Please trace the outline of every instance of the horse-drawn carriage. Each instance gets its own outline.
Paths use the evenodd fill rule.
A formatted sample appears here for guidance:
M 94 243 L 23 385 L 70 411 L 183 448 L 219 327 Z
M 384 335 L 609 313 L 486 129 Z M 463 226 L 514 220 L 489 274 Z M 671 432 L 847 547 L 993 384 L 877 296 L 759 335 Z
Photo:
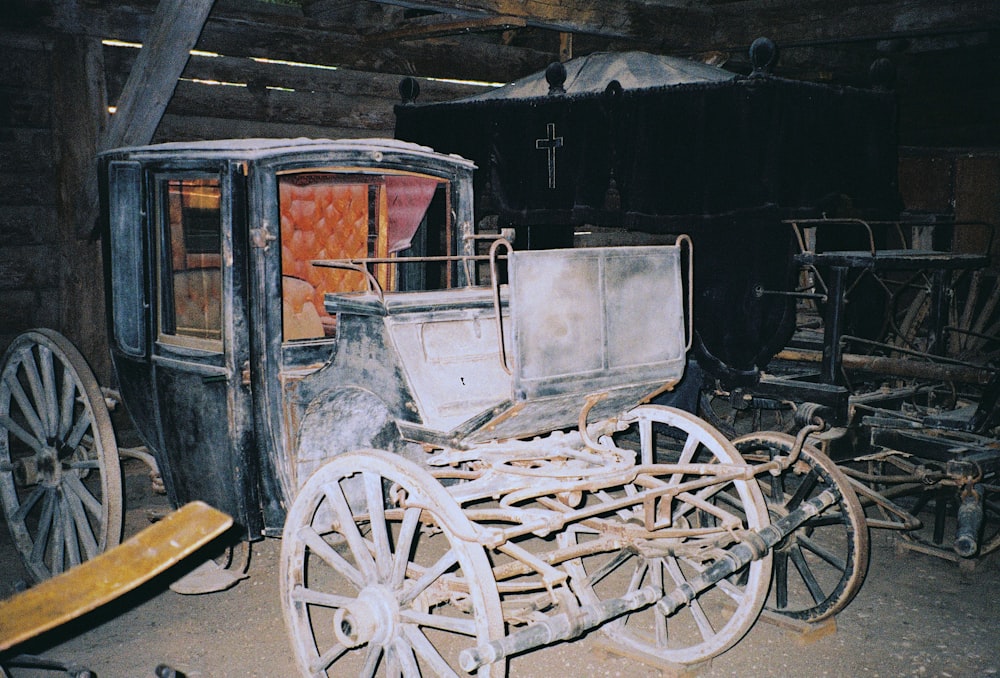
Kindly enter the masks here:
M 601 627 L 621 646 L 645 660 L 680 664 L 701 662 L 729 648 L 753 625 L 770 591 L 772 549 L 818 514 L 841 527 L 834 539 L 843 549 L 830 591 L 802 602 L 784 578 L 776 606 L 812 620 L 835 613 L 855 583 L 858 527 L 846 519 L 854 496 L 840 474 L 790 437 L 745 443 L 768 458 L 747 464 L 732 442 L 692 414 L 653 402 L 682 379 L 689 345 L 693 259 L 688 239 L 661 246 L 518 251 L 499 233 L 478 233 L 472 225 L 471 162 L 398 141 L 248 141 L 158 145 L 110 152 L 101 159 L 111 343 L 122 400 L 159 466 L 168 497 L 175 505 L 201 499 L 232 515 L 244 540 L 282 535 L 282 601 L 293 647 L 305 675 L 394 672 L 503 674 L 506 657 Z M 38 579 L 69 568 L 115 544 L 120 527 L 121 487 L 102 395 L 75 351 L 50 331 L 27 333 L 5 355 L 0 410 L 4 507 L 23 559 Z M 758 476 L 794 480 L 815 467 L 808 491 L 772 496 L 770 513 Z

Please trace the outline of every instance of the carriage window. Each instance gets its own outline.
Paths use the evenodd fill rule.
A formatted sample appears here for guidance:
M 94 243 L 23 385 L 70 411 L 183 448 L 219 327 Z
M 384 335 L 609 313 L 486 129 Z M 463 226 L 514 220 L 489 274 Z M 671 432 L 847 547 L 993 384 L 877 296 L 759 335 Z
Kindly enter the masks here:
M 215 177 L 181 178 L 164 178 L 157 184 L 160 213 L 160 340 L 219 351 L 221 336 L 221 238 L 220 181 Z
M 312 262 L 318 260 L 336 260 L 342 262 L 362 262 L 384 291 L 428 288 L 428 279 L 435 280 L 429 286 L 440 287 L 439 276 L 427 275 L 426 264 L 422 270 L 395 264 L 406 257 L 431 253 L 439 254 L 448 228 L 448 183 L 435 177 L 406 174 L 366 175 L 310 171 L 283 175 L 279 178 L 279 195 L 282 256 L 282 308 L 283 336 L 286 341 L 335 337 L 335 319 L 325 311 L 324 298 L 327 293 L 364 291 L 369 285 L 364 274 L 354 270 L 316 266 Z

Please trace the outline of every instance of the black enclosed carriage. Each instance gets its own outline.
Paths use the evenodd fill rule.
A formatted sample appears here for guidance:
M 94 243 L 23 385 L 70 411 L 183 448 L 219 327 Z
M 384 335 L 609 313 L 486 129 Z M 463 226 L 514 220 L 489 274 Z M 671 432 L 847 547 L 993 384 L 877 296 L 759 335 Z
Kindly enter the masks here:
M 731 438 L 764 430 L 793 431 L 821 416 L 827 430 L 813 441 L 855 474 L 858 490 L 879 507 L 871 524 L 901 529 L 907 545 L 970 564 L 1000 546 L 996 455 L 987 450 L 997 438 L 997 279 L 989 267 L 990 235 L 982 253 L 953 252 L 953 236 L 963 227 L 942 215 L 906 215 L 897 191 L 896 106 L 889 62 L 873 64 L 871 88 L 797 82 L 769 75 L 775 46 L 762 38 L 750 47 L 751 75 L 744 77 L 682 59 L 635 53 L 586 55 L 487 93 L 451 102 L 418 105 L 412 82 L 400 87 L 406 101 L 396 108 L 396 137 L 469 156 L 477 162 L 477 219 L 496 220 L 530 246 L 585 246 L 602 237 L 604 243 L 648 242 L 683 231 L 690 236 L 700 256 L 694 282 L 695 334 L 688 384 L 670 402 L 701 415 Z M 923 520 L 932 528 L 926 538 L 911 530 Z

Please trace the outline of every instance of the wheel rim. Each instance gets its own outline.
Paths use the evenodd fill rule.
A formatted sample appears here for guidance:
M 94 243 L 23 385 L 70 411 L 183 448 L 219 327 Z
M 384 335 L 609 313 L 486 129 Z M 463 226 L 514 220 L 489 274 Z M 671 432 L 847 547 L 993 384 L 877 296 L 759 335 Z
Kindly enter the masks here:
M 870 550 L 867 522 L 861 505 L 848 480 L 832 461 L 813 446 L 804 445 L 797 462 L 783 474 L 758 476 L 772 520 L 777 520 L 825 490 L 832 492 L 837 501 L 820 514 L 809 519 L 775 547 L 773 581 L 767 609 L 793 619 L 814 622 L 830 617 L 846 607 L 860 589 L 867 572 Z M 775 433 L 763 433 L 735 439 L 734 444 L 748 462 L 763 462 L 791 451 L 795 441 L 792 436 Z
M 301 490 L 288 515 L 284 530 L 281 559 L 282 605 L 296 659 L 306 676 L 432 675 L 465 675 L 459 669 L 458 652 L 504 635 L 498 592 L 482 545 L 457 537 L 475 534 L 471 524 L 437 480 L 411 462 L 378 449 L 344 453 L 314 473 Z M 481 666 L 477 676 L 504 675 L 504 665 Z M 405 509 L 390 500 L 384 509 L 385 490 L 406 501 Z
M 92 371 L 72 344 L 59 334 L 49 330 L 33 330 L 17 337 L 4 355 L 0 385 L 0 495 L 12 537 L 30 576 L 37 582 L 53 576 L 120 543 L 122 512 L 121 473 L 113 429 L 104 399 Z
M 771 571 L 771 560 L 769 554 L 711 588 L 667 618 L 653 606 L 609 622 L 602 629 L 615 644 L 641 656 L 677 664 L 697 663 L 718 655 L 736 643 L 752 626 L 765 602 Z M 566 565 L 576 592 L 584 604 L 592 604 L 652 585 L 666 594 L 702 572 L 721 556 L 719 550 L 706 549 L 694 556 L 698 549 L 690 539 L 691 553 L 676 555 L 643 555 L 646 546 L 663 550 L 659 540 L 639 540 L 626 539 L 623 548 L 569 561 Z M 676 409 L 646 405 L 633 411 L 639 418 L 639 437 L 644 451 L 658 453 L 657 463 L 710 463 L 743 464 L 738 452 L 723 436 L 702 421 Z M 698 491 L 697 496 L 740 518 L 746 528 L 759 529 L 769 524 L 766 506 L 755 481 L 733 480 Z M 673 516 L 692 527 L 714 526 L 710 516 L 685 503 L 679 494 Z M 600 536 L 600 530 L 575 525 L 562 536 L 569 546 L 581 545 Z M 679 431 L 682 444 L 665 451 L 657 439 L 668 426 L 675 437 Z M 694 477 L 677 474 L 660 478 L 665 483 L 683 482 Z M 628 526 L 638 515 L 620 516 Z M 623 494 L 637 489 L 633 486 L 621 488 Z

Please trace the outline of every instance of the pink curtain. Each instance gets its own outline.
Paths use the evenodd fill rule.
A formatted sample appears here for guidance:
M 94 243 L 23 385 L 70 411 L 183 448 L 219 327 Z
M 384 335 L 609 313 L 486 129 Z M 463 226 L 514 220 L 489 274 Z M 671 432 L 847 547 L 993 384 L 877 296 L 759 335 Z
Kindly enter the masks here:
M 432 199 L 439 182 L 435 179 L 426 177 L 388 175 L 386 179 L 387 200 L 389 213 L 388 226 L 388 252 L 393 253 L 410 248 L 411 240 L 423 217 Z

